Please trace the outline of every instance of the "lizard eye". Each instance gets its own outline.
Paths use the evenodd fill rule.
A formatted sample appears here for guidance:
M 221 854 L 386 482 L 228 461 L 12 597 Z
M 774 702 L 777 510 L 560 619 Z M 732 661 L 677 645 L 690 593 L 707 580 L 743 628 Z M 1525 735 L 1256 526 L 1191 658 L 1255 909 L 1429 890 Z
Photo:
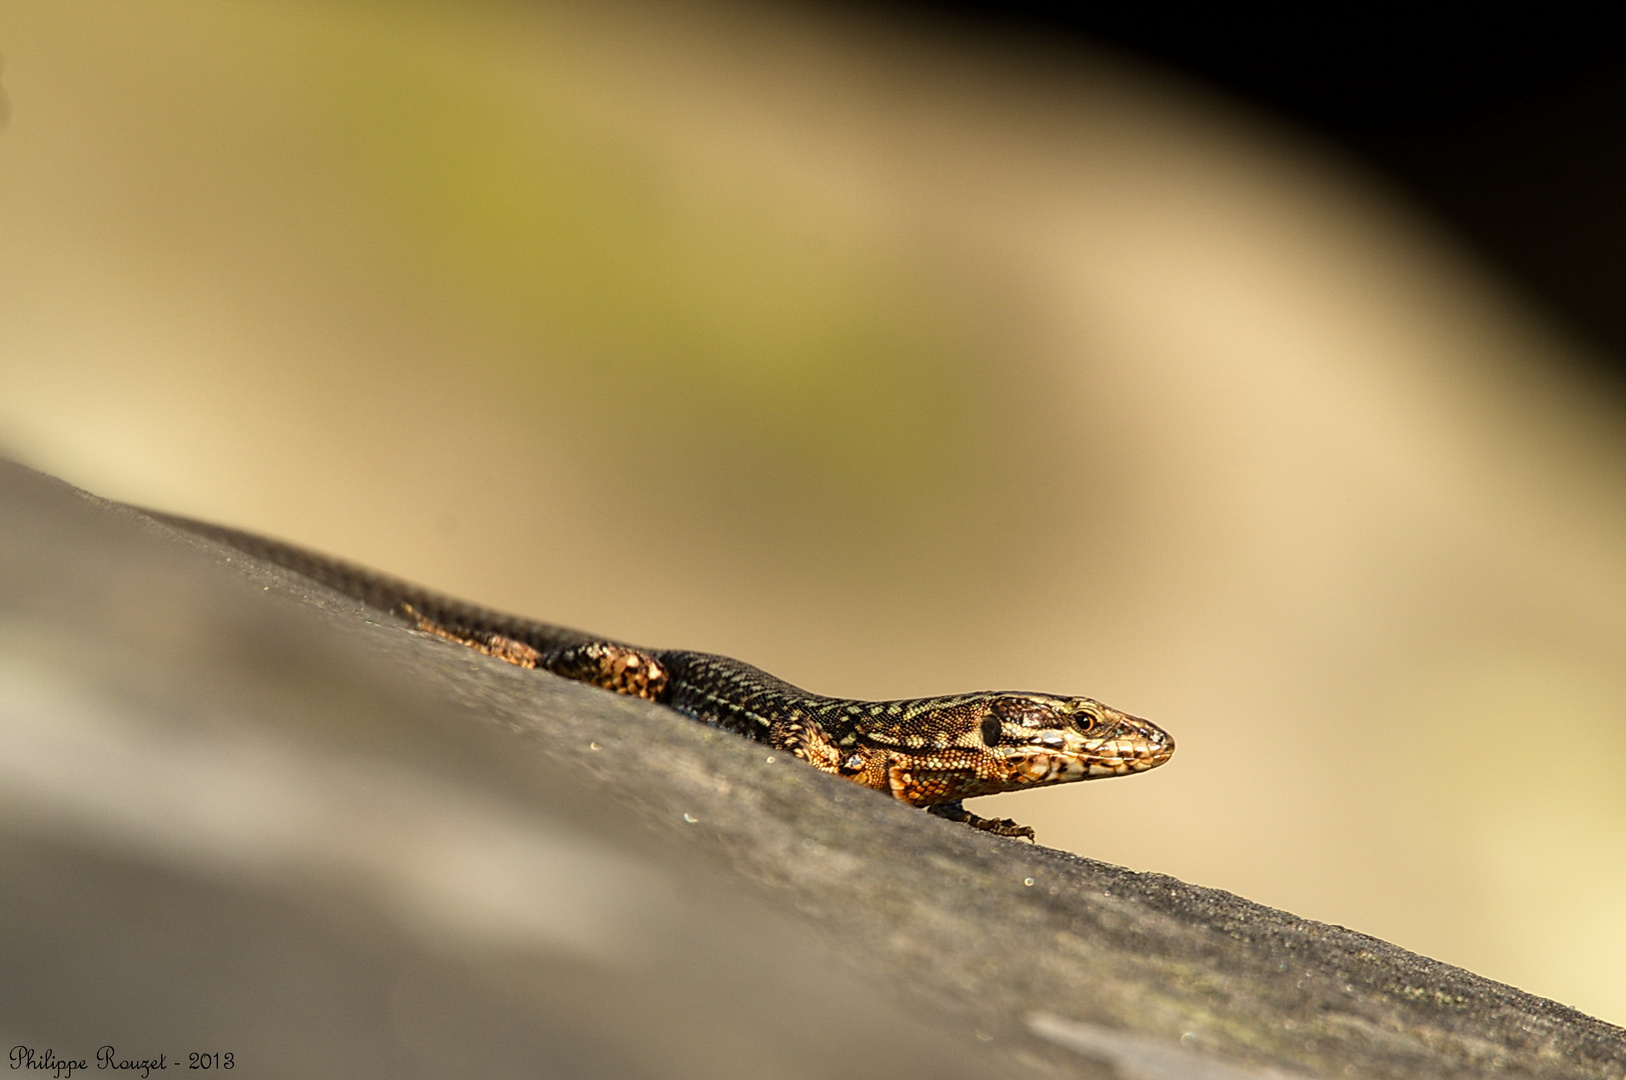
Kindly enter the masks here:
M 1002 731 L 1001 721 L 997 716 L 990 714 L 981 721 L 981 736 L 985 744 L 991 747 L 998 745 L 1001 739 Z

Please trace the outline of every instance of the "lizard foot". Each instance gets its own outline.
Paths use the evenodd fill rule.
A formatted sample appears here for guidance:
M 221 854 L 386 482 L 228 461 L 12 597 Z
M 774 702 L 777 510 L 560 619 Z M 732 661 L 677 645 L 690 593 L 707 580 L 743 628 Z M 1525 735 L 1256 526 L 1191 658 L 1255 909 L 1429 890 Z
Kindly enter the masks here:
M 985 818 L 971 813 L 965 809 L 960 801 L 926 806 L 927 812 L 951 821 L 963 823 L 973 828 L 1012 838 L 1020 837 L 1036 842 L 1035 833 L 1032 827 L 1020 825 L 1010 818 L 1001 819 Z

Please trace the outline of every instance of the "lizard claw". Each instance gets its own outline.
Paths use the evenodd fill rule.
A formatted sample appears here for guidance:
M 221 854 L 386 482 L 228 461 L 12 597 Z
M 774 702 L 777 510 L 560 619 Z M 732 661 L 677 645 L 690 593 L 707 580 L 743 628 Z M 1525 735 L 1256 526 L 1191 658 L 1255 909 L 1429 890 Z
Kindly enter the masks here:
M 1025 838 L 1036 843 L 1035 833 L 1032 827 L 1020 825 L 1010 818 L 999 819 L 982 817 L 965 810 L 960 800 L 949 803 L 936 804 L 926 807 L 928 813 L 952 821 L 962 823 L 979 830 L 991 832 L 997 835 L 1014 838 Z

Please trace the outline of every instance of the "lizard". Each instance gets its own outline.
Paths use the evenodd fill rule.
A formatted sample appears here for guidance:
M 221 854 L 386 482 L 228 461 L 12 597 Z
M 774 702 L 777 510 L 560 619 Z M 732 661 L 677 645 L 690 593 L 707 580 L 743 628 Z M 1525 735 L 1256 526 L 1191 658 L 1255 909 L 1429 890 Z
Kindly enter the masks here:
M 732 657 L 690 651 L 645 648 L 480 607 L 336 558 L 252 533 L 143 508 L 133 508 L 150 517 L 292 571 L 408 622 L 414 629 L 474 649 L 496 659 L 664 705 L 689 718 L 766 744 L 818 769 L 884 793 L 941 817 L 1001 836 L 1035 840 L 1035 831 L 1008 818 L 983 818 L 963 808 L 964 798 L 1143 772 L 1169 761 L 1175 741 L 1157 725 L 1085 697 L 1002 691 L 887 701 L 845 699 L 810 693 Z

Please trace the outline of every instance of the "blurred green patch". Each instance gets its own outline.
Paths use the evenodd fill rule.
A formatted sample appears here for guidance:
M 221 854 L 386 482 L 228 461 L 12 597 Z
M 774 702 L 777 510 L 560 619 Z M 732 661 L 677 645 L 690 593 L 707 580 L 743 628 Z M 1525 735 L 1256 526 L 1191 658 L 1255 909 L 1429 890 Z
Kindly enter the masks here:
M 729 503 L 726 485 L 775 510 L 882 518 L 923 513 L 977 471 L 991 412 L 988 387 L 977 387 L 978 312 L 952 274 L 932 272 L 930 252 L 903 249 L 854 217 L 841 215 L 736 164 L 674 153 L 643 131 L 612 127 L 579 106 L 591 88 L 564 84 L 537 58 L 534 66 L 492 71 L 449 49 L 422 8 L 414 8 L 413 32 L 343 44 L 349 54 L 299 66 L 323 84 L 325 139 L 393 265 L 420 296 L 482 326 L 518 364 L 509 374 L 542 398 L 567 401 L 602 452 L 686 458 L 688 476 L 674 476 L 657 456 L 642 471 L 681 496 Z
M 120 222 L 90 248 L 170 301 L 272 343 L 263 362 L 238 354 L 232 342 L 173 360 L 185 379 L 254 383 L 331 406 L 339 382 L 364 395 L 407 379 L 444 389 L 457 430 L 436 415 L 401 417 L 404 425 L 446 439 L 446 450 L 526 498 L 524 454 L 540 455 L 615 493 L 606 503 L 635 509 L 609 529 L 660 519 L 678 544 L 727 544 L 786 563 L 917 574 L 935 590 L 958 568 L 975 577 L 1032 517 L 1018 511 L 1054 490 L 1066 460 L 1020 372 L 1011 327 L 1026 325 L 1015 290 L 986 259 L 965 258 L 937 209 L 898 222 L 896 175 L 861 176 L 866 164 L 894 161 L 890 148 L 840 142 L 835 185 L 818 172 L 819 123 L 790 108 L 721 115 L 750 98 L 752 79 L 724 65 L 676 63 L 693 86 L 666 84 L 640 68 L 634 9 L 429 2 L 312 3 L 64 0 L 23 13 L 74 65 L 57 68 L 55 131 L 24 101 L 15 133 L 35 139 L 68 184 L 58 200 L 78 218 Z M 496 399 L 508 409 L 487 431 L 469 422 Z M 665 43 L 649 52 L 688 57 Z M 512 437 L 533 423 L 539 439 Z

